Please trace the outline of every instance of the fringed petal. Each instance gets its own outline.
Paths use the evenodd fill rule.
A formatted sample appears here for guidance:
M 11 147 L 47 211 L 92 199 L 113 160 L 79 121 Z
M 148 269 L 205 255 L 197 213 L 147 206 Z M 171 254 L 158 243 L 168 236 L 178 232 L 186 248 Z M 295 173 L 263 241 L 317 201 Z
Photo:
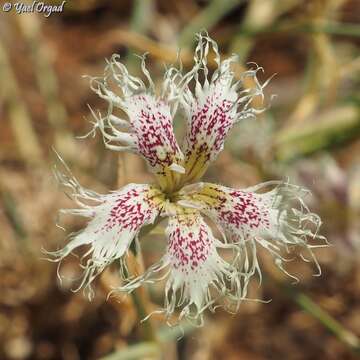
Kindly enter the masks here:
M 247 269 L 243 269 L 245 272 L 261 274 L 254 251 L 256 251 L 255 243 L 259 244 L 272 254 L 275 260 L 275 264 L 284 272 L 289 275 L 283 266 L 283 262 L 288 260 L 283 257 L 283 253 L 288 253 L 296 246 L 300 251 L 300 256 L 305 259 L 305 253 L 314 261 L 320 275 L 320 268 L 312 249 L 318 247 L 327 246 L 326 239 L 318 234 L 321 221 L 318 215 L 310 212 L 302 198 L 309 192 L 302 188 L 283 182 L 274 181 L 263 183 L 248 189 L 238 190 L 218 185 L 207 183 L 199 183 L 196 188 L 192 185 L 183 189 L 181 193 L 181 198 L 177 203 L 189 207 L 196 207 L 220 226 L 232 244 L 239 244 L 246 256 L 242 264 L 248 263 Z M 277 187 L 265 193 L 256 192 L 272 185 Z
M 231 271 L 229 265 L 218 255 L 217 248 L 220 243 L 213 235 L 211 230 L 204 221 L 199 214 L 189 214 L 170 217 L 168 226 L 166 230 L 168 241 L 167 257 L 170 265 L 170 272 L 168 281 L 166 287 L 166 302 L 165 306 L 169 314 L 173 312 L 177 304 L 183 304 L 181 312 L 182 316 L 192 316 L 196 318 L 200 317 L 203 309 L 208 307 L 212 302 L 211 289 L 213 287 L 219 295 L 227 291 L 225 280 L 231 276 Z
M 144 225 L 152 224 L 161 210 L 163 198 L 159 190 L 149 185 L 135 184 L 130 184 L 119 190 L 105 195 L 101 195 L 83 188 L 80 185 L 70 172 L 66 174 L 57 172 L 57 177 L 62 184 L 70 190 L 70 195 L 77 204 L 77 208 L 61 210 L 61 213 L 81 216 L 90 219 L 83 231 L 70 235 L 70 240 L 64 248 L 53 252 L 45 252 L 54 261 L 60 261 L 79 247 L 87 245 L 88 249 L 82 259 L 82 266 L 84 270 L 79 288 L 83 286 L 91 298 L 92 290 L 90 285 L 94 278 L 103 271 L 105 267 L 115 260 L 120 259 L 127 251 L 131 243 Z
M 163 90 L 159 98 L 155 93 L 154 86 L 145 65 L 145 57 L 142 58 L 142 70 L 150 85 L 146 86 L 142 80 L 129 74 L 125 66 L 119 60 L 119 56 L 113 55 L 108 64 L 103 78 L 91 78 L 91 87 L 93 91 L 108 102 L 108 110 L 106 115 L 92 111 L 95 121 L 95 127 L 100 129 L 104 139 L 105 146 L 111 150 L 120 151 L 131 151 L 139 153 L 147 162 L 151 171 L 155 174 L 162 189 L 168 191 L 172 189 L 180 174 L 185 172 L 183 165 L 183 155 L 178 145 L 173 131 L 171 106 L 173 90 L 168 87 L 168 72 L 165 76 Z M 120 90 L 116 93 L 111 90 L 111 83 L 115 83 Z M 123 119 L 116 115 L 119 111 L 123 112 L 127 118 Z
M 243 72 L 236 81 L 231 66 L 238 62 L 237 55 L 221 61 L 216 43 L 206 34 L 199 34 L 194 58 L 195 64 L 192 70 L 183 76 L 174 77 L 179 93 L 180 102 L 187 118 L 187 130 L 182 149 L 185 157 L 186 182 L 191 182 L 200 179 L 210 163 L 214 161 L 223 148 L 225 139 L 229 131 L 236 122 L 251 117 L 263 111 L 263 109 L 256 109 L 251 106 L 253 98 L 257 96 L 263 99 L 263 88 L 267 85 L 268 81 L 261 85 L 257 79 L 257 72 L 262 69 L 258 67 L 251 70 Z M 217 68 L 210 78 L 207 64 L 209 60 L 209 52 L 211 48 L 215 56 L 215 61 Z M 244 82 L 249 78 L 253 79 L 253 88 L 246 88 Z M 194 85 L 195 93 L 189 88 Z
M 123 291 L 132 291 L 143 283 L 157 281 L 154 274 L 166 269 L 163 278 L 167 278 L 165 290 L 165 301 L 164 308 L 158 312 L 163 312 L 168 320 L 173 319 L 174 311 L 180 310 L 179 320 L 185 318 L 200 326 L 203 321 L 203 312 L 207 309 L 213 310 L 218 306 L 222 306 L 229 310 L 237 307 L 239 302 L 244 298 L 243 293 L 247 291 L 243 287 L 244 280 L 233 264 L 238 261 L 237 247 L 224 244 L 215 238 L 211 230 L 198 212 L 191 212 L 185 211 L 179 214 L 170 216 L 166 232 L 168 240 L 167 252 L 160 262 L 152 266 L 141 276 L 119 289 Z M 217 251 L 227 249 L 232 253 L 231 262 L 225 261 Z M 221 299 L 226 301 L 220 305 L 214 305 Z

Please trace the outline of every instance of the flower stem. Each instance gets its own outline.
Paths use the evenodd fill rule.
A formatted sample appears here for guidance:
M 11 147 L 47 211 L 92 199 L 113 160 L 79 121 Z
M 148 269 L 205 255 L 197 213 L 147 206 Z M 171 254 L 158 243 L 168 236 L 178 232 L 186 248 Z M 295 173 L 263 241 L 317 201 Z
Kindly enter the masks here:
M 146 307 L 143 300 L 143 291 L 140 292 L 140 290 L 136 290 L 131 294 L 134 305 L 136 307 L 138 315 L 140 319 L 144 319 L 148 314 Z M 141 330 L 143 334 L 143 339 L 149 341 L 157 342 L 157 338 L 156 334 L 155 327 L 151 319 L 147 319 L 149 320 L 143 322 Z
M 151 304 L 146 286 L 146 283 L 142 287 L 135 290 L 131 293 L 132 300 L 137 312 L 139 320 L 141 320 L 148 316 Z M 137 276 L 144 271 L 144 270 L 141 252 L 136 254 L 131 250 L 129 250 L 129 255 L 127 259 L 127 263 L 130 274 Z M 151 318 L 141 324 L 141 329 L 143 340 L 157 342 L 156 330 L 154 326 L 153 322 Z
M 133 7 L 132 16 L 130 21 L 132 30 L 141 34 L 146 33 L 149 27 L 151 17 L 153 13 L 154 5 L 153 0 L 136 0 Z M 149 314 L 150 300 L 145 283 L 141 288 L 134 290 L 131 294 L 132 301 L 137 312 L 139 320 L 144 319 Z M 131 246 L 127 260 L 128 269 L 131 275 L 139 275 L 144 272 L 144 268 L 141 250 L 135 246 Z M 156 335 L 156 331 L 151 318 L 141 324 L 142 338 L 155 346 L 158 341 Z M 126 174 L 126 159 L 124 156 L 120 156 L 119 160 L 118 179 L 118 185 L 122 185 L 122 182 L 126 183 L 128 180 Z M 126 63 L 127 67 L 131 67 L 132 63 L 131 57 L 127 56 L 126 59 Z M 144 14 L 146 14 L 147 21 L 144 21 Z M 156 224 L 148 230 L 150 231 Z M 143 231 L 139 236 L 143 236 Z M 128 49 L 130 53 L 132 49 Z

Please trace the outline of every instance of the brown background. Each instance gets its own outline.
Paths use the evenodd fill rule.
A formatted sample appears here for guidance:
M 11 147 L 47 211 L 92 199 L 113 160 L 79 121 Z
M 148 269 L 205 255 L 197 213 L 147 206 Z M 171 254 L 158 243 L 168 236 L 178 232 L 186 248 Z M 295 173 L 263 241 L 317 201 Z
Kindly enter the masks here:
M 114 353 L 109 359 L 149 358 L 178 359 L 355 359 L 360 348 L 360 265 L 358 260 L 360 241 L 360 156 L 359 77 L 360 1 L 326 0 L 300 1 L 296 0 L 210 1 L 141 0 L 137 1 L 94 0 L 90 1 L 67 1 L 64 12 L 46 18 L 41 14 L 0 13 L 0 359 L 96 359 Z M 294 287 L 291 280 L 280 275 L 267 257 L 260 253 L 265 280 L 260 290 L 254 282 L 252 292 L 254 296 L 273 300 L 268 304 L 245 302 L 236 316 L 225 313 L 208 314 L 205 327 L 199 329 L 185 328 L 185 336 L 176 342 L 176 333 L 163 327 L 162 318 L 152 320 L 162 339 L 159 346 L 147 343 L 137 311 L 130 297 L 120 303 L 112 299 L 105 301 L 108 288 L 117 282 L 111 268 L 96 283 L 95 301 L 89 302 L 81 292 L 71 293 L 71 282 L 57 283 L 56 265 L 42 260 L 41 248 L 56 249 L 64 244 L 65 234 L 55 226 L 58 209 L 72 204 L 58 188 L 50 171 L 56 159 L 51 147 L 55 147 L 85 186 L 104 192 L 126 183 L 152 181 L 142 161 L 131 155 L 120 156 L 104 149 L 100 136 L 83 140 L 74 139 L 90 130 L 88 104 L 100 109 L 105 107 L 90 90 L 84 75 L 101 75 L 106 59 L 118 52 L 132 71 L 138 74 L 140 61 L 132 54 L 148 52 L 149 65 L 154 80 L 159 82 L 166 63 L 175 62 L 178 48 L 182 49 L 185 67 L 191 66 L 191 52 L 195 33 L 205 28 L 218 43 L 222 54 L 239 53 L 244 64 L 253 60 L 266 69 L 262 80 L 276 73 L 266 91 L 267 95 L 277 94 L 270 109 L 258 119 L 245 122 L 234 128 L 219 159 L 206 175 L 207 179 L 238 187 L 253 185 L 265 180 L 289 177 L 291 181 L 309 187 L 314 194 L 307 202 L 323 219 L 322 233 L 333 243 L 330 249 L 316 251 L 324 273 L 320 278 L 312 276 L 313 267 L 296 259 L 287 268 L 302 280 Z M 147 264 L 157 259 L 164 246 L 161 236 L 155 234 L 143 241 L 144 257 Z M 71 258 L 62 265 L 62 272 L 70 277 L 75 277 L 77 260 Z M 150 288 L 151 302 L 161 304 L 163 283 Z M 81 228 L 82 224 L 72 217 L 63 221 L 69 231 Z M 175 127 L 181 134 L 182 120 L 176 118 Z

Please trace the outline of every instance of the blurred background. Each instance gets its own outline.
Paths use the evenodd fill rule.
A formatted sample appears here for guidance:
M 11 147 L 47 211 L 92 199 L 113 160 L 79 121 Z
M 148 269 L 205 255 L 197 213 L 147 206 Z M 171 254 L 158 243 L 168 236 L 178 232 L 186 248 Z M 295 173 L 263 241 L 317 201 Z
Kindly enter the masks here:
M 360 0 L 221 0 L 203 1 L 149 0 L 126 1 L 104 0 L 75 0 L 66 2 L 63 12 L 46 17 L 42 14 L 0 11 L 0 359 L 250 359 L 357 359 L 360 355 L 360 108 Z M 66 234 L 55 226 L 58 209 L 72 205 L 53 179 L 52 168 L 56 160 L 52 148 L 58 151 L 83 185 L 100 192 L 106 192 L 130 182 L 145 182 L 151 179 L 142 160 L 133 155 L 121 155 L 105 150 L 100 136 L 76 140 L 91 129 L 88 103 L 94 108 L 104 109 L 106 105 L 93 94 L 82 75 L 101 76 L 107 58 L 117 52 L 134 74 L 139 74 L 139 59 L 133 55 L 148 52 L 148 65 L 155 82 L 160 83 L 165 64 L 176 63 L 178 48 L 185 68 L 191 68 L 194 33 L 204 29 L 217 41 L 222 54 L 239 53 L 244 69 L 250 61 L 264 67 L 263 81 L 276 73 L 266 90 L 265 105 L 269 104 L 270 94 L 277 94 L 269 109 L 256 120 L 244 121 L 233 129 L 222 154 L 206 175 L 207 179 L 236 187 L 245 187 L 267 180 L 288 177 L 292 182 L 308 187 L 313 195 L 306 199 L 312 210 L 319 213 L 323 220 L 322 234 L 327 236 L 333 246 L 316 251 L 323 273 L 321 277 L 313 277 L 314 267 L 297 259 L 287 265 L 288 270 L 300 278 L 300 283 L 296 285 L 279 273 L 267 257 L 260 254 L 265 279 L 260 289 L 255 282 L 251 287 L 252 295 L 266 300 L 272 299 L 271 303 L 245 302 L 235 316 L 220 311 L 206 316 L 206 326 L 197 329 L 184 324 L 182 331 L 168 328 L 159 315 L 143 326 L 139 321 L 162 301 L 163 284 L 158 284 L 139 294 L 144 303 L 140 306 L 134 297 L 105 299 L 110 288 L 119 282 L 111 267 L 96 282 L 96 297 L 91 303 L 81 292 L 72 293 L 72 283 L 65 281 L 60 285 L 56 277 L 57 266 L 42 259 L 41 247 L 51 250 L 64 246 Z M 146 266 L 157 258 L 165 243 L 155 230 L 142 242 Z M 78 260 L 70 257 L 61 267 L 63 275 L 76 277 Z M 69 233 L 84 225 L 71 216 L 62 221 Z M 176 118 L 175 127 L 181 132 L 183 121 Z

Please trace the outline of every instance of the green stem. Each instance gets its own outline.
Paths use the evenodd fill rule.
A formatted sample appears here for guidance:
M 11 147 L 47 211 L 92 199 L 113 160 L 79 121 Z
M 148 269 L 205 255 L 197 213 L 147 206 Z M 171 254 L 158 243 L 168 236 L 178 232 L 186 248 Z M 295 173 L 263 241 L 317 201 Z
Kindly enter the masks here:
M 145 292 L 147 292 L 146 285 L 144 284 L 141 289 L 138 289 L 131 293 L 131 295 L 134 305 L 137 310 L 137 313 L 140 320 L 148 316 L 148 312 L 144 303 L 143 294 Z M 142 328 L 143 336 L 144 340 L 150 341 L 155 343 L 158 341 L 156 331 L 150 318 L 148 320 L 142 323 Z M 158 224 L 161 220 L 160 216 L 154 223 L 145 227 L 140 233 L 139 237 L 143 237 L 150 233 Z M 137 253 L 136 246 L 132 246 L 130 249 L 134 255 L 134 257 L 141 257 L 142 254 Z M 147 294 L 144 295 L 147 296 Z
M 132 15 L 130 21 L 130 29 L 134 32 L 140 34 L 146 34 L 150 27 L 154 16 L 154 0 L 135 0 L 133 4 Z M 135 65 L 133 60 L 136 58 L 132 55 L 135 51 L 133 48 L 129 47 L 126 54 L 125 59 L 125 64 L 128 69 L 132 72 L 136 72 L 138 70 L 138 66 Z
M 212 27 L 224 16 L 234 8 L 240 4 L 243 0 L 212 0 L 208 6 L 196 16 L 192 20 L 183 30 L 179 36 L 179 45 L 183 47 L 189 46 L 195 41 L 194 34 L 204 29 L 206 30 Z
M 331 332 L 341 341 L 351 348 L 354 352 L 360 353 L 360 342 L 358 337 L 350 331 L 342 326 L 343 325 L 332 317 L 330 315 L 307 296 L 300 292 L 293 292 L 289 291 L 290 295 L 299 306 L 306 311 L 315 318 Z
M 144 319 L 148 314 L 146 307 L 144 303 L 144 298 L 148 294 L 143 292 L 148 292 L 144 284 L 141 289 L 136 289 L 131 293 L 131 297 L 139 320 Z M 151 319 L 146 320 L 148 321 L 143 322 L 141 328 L 142 336 L 145 341 L 149 341 L 157 343 L 158 340 L 156 335 L 156 331 L 153 326 Z M 135 251 L 129 249 L 130 254 L 129 259 L 135 258 Z M 126 276 L 130 275 L 125 269 Z
M 348 104 L 325 112 L 317 117 L 316 122 L 310 122 L 302 123 L 301 125 L 283 129 L 276 135 L 274 144 L 275 152 L 277 159 L 283 162 L 289 162 L 297 158 L 340 144 L 357 137 L 360 132 L 360 119 L 359 112 L 355 105 Z
M 134 305 L 136 308 L 139 319 L 144 319 L 148 314 L 148 313 L 143 301 L 140 290 L 135 290 L 135 291 L 131 293 L 131 295 Z M 142 330 L 144 340 L 150 341 L 156 343 L 157 341 L 156 331 L 155 330 L 152 322 L 151 319 L 147 319 L 149 320 L 143 322 L 141 330 Z
M 330 315 L 327 311 L 323 309 L 304 293 L 286 284 L 277 276 L 270 272 L 264 276 L 264 280 L 270 281 L 274 283 L 290 298 L 302 309 L 304 310 L 314 318 L 318 320 L 328 331 L 335 335 L 336 338 L 346 345 L 353 351 L 360 354 L 360 341 L 358 337 Z
M 345 344 L 353 351 L 360 354 L 360 341 L 358 337 L 330 315 L 328 312 L 323 309 L 304 293 L 295 289 L 296 288 L 288 286 L 276 276 L 272 276 L 270 272 L 270 280 L 276 284 L 279 288 L 283 290 L 285 294 L 291 298 L 300 308 L 304 310 L 314 318 L 318 320 L 328 331 L 335 335 L 335 337 Z

